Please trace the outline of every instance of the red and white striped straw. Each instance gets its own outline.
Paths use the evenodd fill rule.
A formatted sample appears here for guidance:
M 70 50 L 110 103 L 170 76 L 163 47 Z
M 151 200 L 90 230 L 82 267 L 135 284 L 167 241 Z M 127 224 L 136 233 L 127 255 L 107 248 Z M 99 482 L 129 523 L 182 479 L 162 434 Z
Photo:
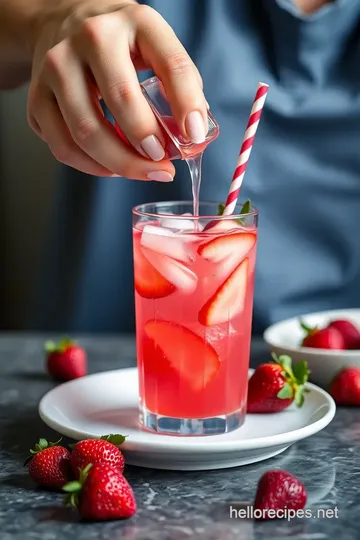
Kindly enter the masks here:
M 254 142 L 255 137 L 266 98 L 269 86 L 267 84 L 259 82 L 247 126 L 236 167 L 230 187 L 224 210 L 222 215 L 232 215 L 235 209 L 248 162 Z

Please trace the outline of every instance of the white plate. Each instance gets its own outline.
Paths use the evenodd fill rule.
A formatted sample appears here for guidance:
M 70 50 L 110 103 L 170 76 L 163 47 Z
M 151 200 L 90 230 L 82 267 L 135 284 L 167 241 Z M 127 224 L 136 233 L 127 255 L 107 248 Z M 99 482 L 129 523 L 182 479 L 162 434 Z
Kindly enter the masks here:
M 352 366 L 360 368 L 360 350 L 338 350 L 318 349 L 300 346 L 304 333 L 300 326 L 299 321 L 300 317 L 308 326 L 326 326 L 331 320 L 340 319 L 345 319 L 351 321 L 360 329 L 360 309 L 348 309 L 344 310 L 334 310 L 307 314 L 282 321 L 272 325 L 265 330 L 263 337 L 270 350 L 280 354 L 287 354 L 291 356 L 294 361 L 303 360 L 307 360 L 310 371 L 310 380 L 327 389 L 332 380 L 339 371 L 346 367 Z
M 138 423 L 138 376 L 136 367 L 95 374 L 66 383 L 57 387 L 44 396 L 39 405 L 39 413 L 45 423 L 63 435 L 79 440 L 86 438 L 96 438 L 108 433 L 121 433 L 128 436 L 126 442 L 121 446 L 128 464 L 152 468 L 176 470 L 200 470 L 224 468 L 248 464 L 270 458 L 282 452 L 293 443 L 316 433 L 329 424 L 334 416 L 336 407 L 332 399 L 327 393 L 313 385 L 309 384 L 310 392 L 302 409 L 291 408 L 283 412 L 270 415 L 247 415 L 246 422 L 241 428 L 229 433 L 215 436 L 195 437 L 185 437 L 161 435 L 142 430 Z

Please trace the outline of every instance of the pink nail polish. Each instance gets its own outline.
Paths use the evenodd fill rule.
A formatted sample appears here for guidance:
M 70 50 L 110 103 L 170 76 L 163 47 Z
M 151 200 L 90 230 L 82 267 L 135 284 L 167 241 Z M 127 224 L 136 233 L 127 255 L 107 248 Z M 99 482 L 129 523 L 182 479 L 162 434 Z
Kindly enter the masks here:
M 147 174 L 147 178 L 150 180 L 161 182 L 169 182 L 173 181 L 173 178 L 171 174 L 166 171 L 152 171 Z
M 199 111 L 191 111 L 187 116 L 185 121 L 185 125 L 188 136 L 192 143 L 199 144 L 205 142 L 206 134 L 205 127 L 203 117 Z
M 141 146 L 142 150 L 146 153 L 149 158 L 155 161 L 161 161 L 165 156 L 165 152 L 160 142 L 156 136 L 150 135 L 141 141 Z

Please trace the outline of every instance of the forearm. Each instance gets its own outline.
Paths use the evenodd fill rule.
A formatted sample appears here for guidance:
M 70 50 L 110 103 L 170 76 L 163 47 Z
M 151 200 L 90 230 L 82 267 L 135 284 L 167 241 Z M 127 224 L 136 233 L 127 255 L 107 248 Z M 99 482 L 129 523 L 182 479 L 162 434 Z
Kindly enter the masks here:
M 15 87 L 26 81 L 30 74 L 31 68 L 31 56 L 29 44 L 29 40 L 36 15 L 44 0 L 0 0 L 0 89 L 6 89 Z
M 61 14 L 65 25 L 67 20 L 75 22 L 86 17 L 103 13 L 101 0 L 0 0 L 0 89 L 11 89 L 23 84 L 30 76 L 34 45 L 39 30 L 46 24 L 51 24 L 51 20 Z M 136 2 L 136 0 L 115 0 L 111 3 L 114 7 Z

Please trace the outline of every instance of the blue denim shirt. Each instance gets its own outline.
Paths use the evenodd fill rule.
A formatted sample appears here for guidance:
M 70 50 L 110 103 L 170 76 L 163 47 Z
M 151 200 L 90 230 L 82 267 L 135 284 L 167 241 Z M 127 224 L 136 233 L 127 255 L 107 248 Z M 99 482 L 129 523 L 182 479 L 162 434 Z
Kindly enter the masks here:
M 322 8 L 310 16 L 302 16 L 290 0 L 153 0 L 147 3 L 159 11 L 172 26 L 198 66 L 204 81 L 205 92 L 213 113 L 221 128 L 221 136 L 205 152 L 201 200 L 225 200 L 257 83 L 261 80 L 269 83 L 270 89 L 244 182 L 242 198 L 250 198 L 260 213 L 260 223 L 254 311 L 254 329 L 259 332 L 270 323 L 286 317 L 314 310 L 360 306 L 360 241 L 357 233 L 360 217 L 360 2 L 356 0 L 339 0 Z M 133 301 L 131 251 L 131 207 L 135 204 L 156 199 L 191 198 L 190 177 L 184 163 L 178 162 L 174 185 L 126 181 L 122 179 L 94 179 L 68 169 L 60 182 L 57 202 L 58 214 L 50 240 L 51 247 L 44 253 L 47 263 L 41 276 L 41 293 L 37 298 L 32 319 L 37 325 L 80 330 L 120 331 L 133 329 Z M 64 262 L 66 253 L 71 253 L 71 268 Z

